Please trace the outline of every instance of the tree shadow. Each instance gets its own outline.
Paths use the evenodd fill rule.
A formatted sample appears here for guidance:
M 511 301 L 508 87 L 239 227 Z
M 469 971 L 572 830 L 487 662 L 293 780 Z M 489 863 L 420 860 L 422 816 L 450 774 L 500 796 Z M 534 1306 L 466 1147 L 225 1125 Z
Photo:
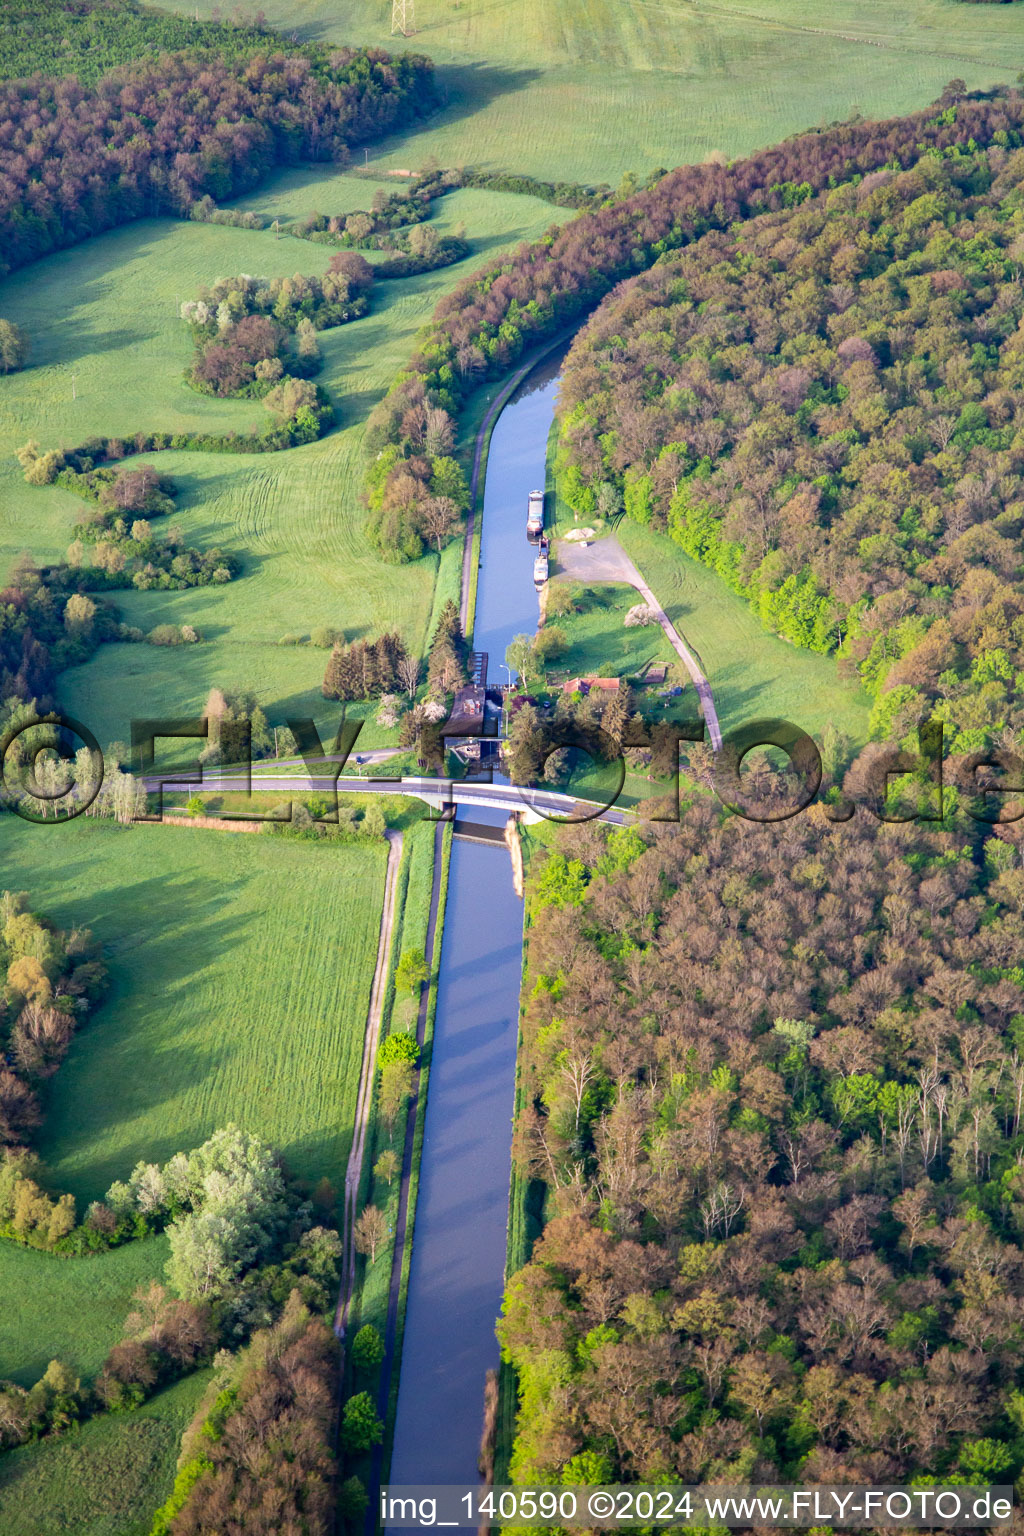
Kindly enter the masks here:
M 467 63 L 435 65 L 441 103 L 432 113 L 407 124 L 369 145 L 371 166 L 374 158 L 387 156 L 401 143 L 414 139 L 422 131 L 458 122 L 489 106 L 500 97 L 525 89 L 543 77 L 543 70 L 527 67 L 512 67 L 471 60 Z M 445 22 L 429 23 L 419 30 L 424 34 L 442 30 Z

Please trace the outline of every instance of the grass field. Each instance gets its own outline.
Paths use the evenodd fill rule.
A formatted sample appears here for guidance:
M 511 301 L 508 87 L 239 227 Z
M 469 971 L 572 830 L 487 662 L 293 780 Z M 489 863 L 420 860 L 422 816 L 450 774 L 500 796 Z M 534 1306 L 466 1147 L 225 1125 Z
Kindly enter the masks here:
M 0 1527 L 7 1536 L 123 1536 L 147 1536 L 156 1510 L 165 1500 L 173 1484 L 181 1434 L 195 1413 L 211 1374 L 203 1370 L 163 1391 L 131 1415 L 103 1416 L 91 1420 L 74 1433 L 14 1450 L 0 1458 Z
M 688 681 L 687 674 L 659 626 L 624 628 L 625 614 L 641 599 L 634 589 L 624 584 L 612 583 L 588 586 L 580 600 L 580 613 L 549 618 L 547 627 L 556 627 L 564 632 L 569 642 L 569 651 L 557 661 L 557 675 L 575 676 L 594 673 L 602 676 L 623 677 L 635 675 L 648 663 L 669 667 L 669 681 L 681 683 Z
M 167 1239 L 158 1237 L 127 1244 L 90 1260 L 66 1261 L 6 1241 L 0 1242 L 0 1294 L 4 1299 L 0 1314 L 0 1379 L 11 1379 L 27 1387 L 39 1379 L 51 1359 L 58 1358 L 85 1377 L 94 1375 L 112 1346 L 121 1337 L 134 1290 L 154 1277 L 161 1278 L 168 1252 Z
M 732 593 L 716 574 L 689 558 L 671 539 L 623 517 L 616 522 L 615 534 L 687 645 L 696 654 L 711 685 L 722 731 L 768 716 L 786 719 L 806 730 L 820 743 L 822 730 L 830 720 L 854 742 L 865 742 L 871 701 L 863 689 L 839 678 L 835 659 L 801 650 L 765 631 L 744 600 Z M 621 674 L 651 656 L 658 663 L 669 662 L 669 680 L 684 684 L 683 704 L 694 695 L 686 672 L 658 630 L 621 628 L 623 613 L 640 596 L 631 588 L 612 586 L 590 590 L 616 595 L 610 608 L 597 603 L 591 612 L 559 622 L 576 643 L 562 666 L 572 675 L 584 669 Z M 549 436 L 547 484 L 551 499 L 552 533 L 561 536 L 578 524 L 560 494 L 553 468 L 558 423 Z M 630 774 L 621 803 L 652 792 L 633 782 Z M 582 776 L 577 787 L 582 791 L 589 778 Z
M 717 575 L 691 559 L 669 539 L 622 518 L 618 528 L 619 539 L 688 645 L 698 653 L 712 688 L 723 732 L 757 718 L 782 717 L 803 728 L 820 743 L 822 729 L 830 721 L 855 742 L 866 741 L 870 700 L 863 690 L 839 679 L 834 659 L 805 652 L 766 632 L 741 598 L 731 593 Z
M 249 686 L 279 719 L 294 711 L 335 719 L 319 692 L 327 654 L 313 648 L 278 645 L 281 636 L 331 624 L 351 637 L 398 627 L 414 649 L 424 646 L 438 594 L 456 590 L 459 551 L 430 557 L 407 567 L 386 566 L 372 551 L 363 534 L 360 441 L 366 416 L 411 351 L 414 337 L 442 293 L 487 252 L 541 232 L 566 212 L 532 198 L 465 189 L 447 200 L 437 224 L 443 231 L 465 221 L 474 254 L 452 269 L 378 285 L 368 317 L 322 335 L 325 383 L 336 403 L 340 427 L 318 443 L 283 453 L 248 456 L 169 452 L 154 457 L 182 486 L 175 520 L 192 544 L 227 547 L 243 559 L 243 575 L 228 587 L 114 595 L 126 620 L 147 630 L 160 623 L 194 623 L 206 640 L 185 650 L 111 644 L 62 679 L 63 699 L 103 742 L 127 738 L 130 716 L 199 712 L 210 686 Z M 331 250 L 311 242 L 219 226 L 147 219 L 48 258 L 0 284 L 0 312 L 24 327 L 33 339 L 32 367 L 3 380 L 0 419 L 0 567 L 25 548 L 43 559 L 63 554 L 84 504 L 60 489 L 25 486 L 13 454 L 30 436 L 47 445 L 80 442 L 93 433 L 124 434 L 135 428 L 243 430 L 266 413 L 258 402 L 200 397 L 181 381 L 192 351 L 177 309 L 201 284 L 238 271 L 267 274 L 324 271 Z M 243 204 L 281 217 L 369 204 L 375 183 L 322 168 L 287 173 Z
M 83 819 L 55 828 L 32 827 L 6 816 L 0 820 L 0 858 L 8 888 L 30 890 L 32 905 L 66 929 L 76 922 L 89 925 L 105 947 L 112 991 L 52 1082 L 39 1149 L 58 1184 L 84 1201 L 98 1197 L 141 1158 L 163 1161 L 178 1149 L 191 1148 L 230 1120 L 264 1136 L 282 1151 L 297 1174 L 314 1180 L 324 1175 L 339 1185 L 347 1158 L 369 992 L 375 961 L 385 865 L 384 843 L 331 845 L 176 827 L 138 826 L 128 830 Z
M 474 163 L 614 185 L 622 173 L 701 160 L 716 150 L 730 157 L 857 111 L 875 117 L 910 110 L 934 101 L 947 79 L 961 75 L 972 88 L 1013 79 L 1024 64 L 1024 41 L 1017 7 L 936 0 L 632 0 L 416 0 L 414 36 L 404 46 L 430 54 L 440 67 L 450 104 L 419 134 L 393 138 L 371 154 L 371 161 L 394 167 L 416 166 L 429 151 L 445 164 Z M 265 9 L 270 22 L 299 36 L 392 46 L 388 0 L 271 0 Z M 170 0 L 171 9 L 193 13 L 197 0 Z M 216 0 L 198 0 L 199 15 L 209 16 Z

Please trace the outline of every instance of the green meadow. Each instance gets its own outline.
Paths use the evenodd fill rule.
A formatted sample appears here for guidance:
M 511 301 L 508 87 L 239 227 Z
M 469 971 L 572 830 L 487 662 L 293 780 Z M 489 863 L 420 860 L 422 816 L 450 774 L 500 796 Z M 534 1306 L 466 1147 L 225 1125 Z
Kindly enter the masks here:
M 160 1393 L 129 1416 L 99 1416 L 72 1433 L 10 1451 L 0 1458 L 0 1522 L 5 1536 L 49 1536 L 148 1536 L 153 1516 L 173 1487 L 181 1435 L 193 1416 L 210 1380 L 210 1371 L 200 1371 Z
M 764 629 L 745 601 L 731 591 L 716 574 L 690 558 L 667 536 L 620 516 L 614 534 L 655 595 L 681 637 L 698 658 L 711 685 L 723 733 L 756 719 L 783 718 L 803 728 L 819 743 L 825 726 L 831 722 L 854 743 L 866 742 L 871 700 L 863 688 L 839 676 L 835 658 L 801 650 Z M 583 671 L 619 675 L 637 671 L 645 661 L 669 665 L 668 681 L 684 685 L 683 705 L 692 691 L 688 675 L 660 630 L 653 627 L 625 629 L 622 622 L 628 608 L 641 599 L 637 591 L 622 583 L 590 587 L 580 615 L 553 621 L 565 630 L 572 648 L 558 667 L 573 676 Z M 553 530 L 561 537 L 576 524 L 571 510 L 560 497 L 552 466 L 557 426 L 549 439 L 548 484 L 553 493 Z M 597 536 L 608 530 L 598 519 Z
M 616 529 L 621 543 L 639 569 L 680 634 L 699 657 L 712 688 L 723 732 L 760 718 L 781 717 L 804 729 L 820 743 L 822 730 L 830 721 L 854 742 L 865 742 L 871 700 L 863 689 L 839 678 L 834 658 L 806 652 L 765 631 L 744 600 L 732 593 L 716 574 L 692 560 L 669 539 L 623 518 Z
M 124 620 L 147 631 L 160 623 L 195 624 L 205 639 L 198 646 L 103 645 L 88 664 L 63 675 L 62 700 L 103 742 L 128 739 L 130 717 L 199 714 L 210 686 L 250 688 L 279 720 L 292 711 L 333 720 L 337 712 L 319 694 L 327 653 L 313 647 L 278 644 L 284 635 L 306 636 L 321 624 L 343 630 L 349 639 L 399 628 L 411 649 L 423 650 L 438 592 L 456 590 L 459 551 L 404 567 L 384 564 L 364 538 L 360 443 L 366 417 L 405 360 L 439 297 L 488 252 L 536 235 L 566 213 L 536 199 L 466 188 L 443 201 L 437 222 L 442 233 L 465 223 L 474 254 L 453 268 L 376 286 L 369 316 L 320 335 L 326 365 L 320 377 L 335 401 L 339 426 L 321 441 L 288 452 L 259 455 L 165 452 L 148 458 L 177 479 L 181 491 L 173 518 L 192 544 L 227 548 L 242 558 L 243 574 L 230 585 L 172 592 L 113 594 Z M 27 550 L 41 560 L 62 556 L 86 504 L 59 488 L 26 486 L 13 453 L 30 437 L 47 446 L 79 443 L 94 434 L 126 435 L 139 428 L 244 430 L 265 414 L 259 402 L 202 396 L 183 383 L 192 348 L 178 309 L 202 284 L 241 270 L 266 275 L 323 272 L 330 248 L 272 232 L 146 219 L 45 259 L 0 284 L 0 312 L 26 329 L 32 338 L 31 367 L 4 380 L 0 424 L 0 564 Z M 242 204 L 275 218 L 368 205 L 376 183 L 322 168 L 287 173 Z
M 577 613 L 548 617 L 546 628 L 555 627 L 563 632 L 568 643 L 568 651 L 549 669 L 559 678 L 590 674 L 612 677 L 634 677 L 648 665 L 668 668 L 668 683 L 688 682 L 688 675 L 660 627 L 656 625 L 625 627 L 624 620 L 628 610 L 643 600 L 633 588 L 621 583 L 606 583 L 581 588 Z
M 114 1179 L 125 1177 L 139 1159 L 159 1161 L 202 1142 L 215 1128 L 234 1122 L 263 1136 L 281 1151 L 296 1174 L 314 1182 L 324 1175 L 339 1186 L 348 1153 L 369 995 L 376 955 L 386 857 L 383 841 L 338 845 L 171 826 L 120 827 L 83 818 L 56 827 L 30 826 L 10 816 L 0 819 L 0 863 L 7 888 L 29 890 L 32 906 L 62 926 L 87 925 L 102 943 L 112 982 L 108 997 L 78 1036 L 47 1094 L 45 1128 L 36 1142 L 57 1188 L 70 1190 L 82 1203 L 100 1197 Z
M 165 1236 L 130 1243 L 89 1260 L 64 1260 L 5 1241 L 0 1244 L 0 1294 L 5 1300 L 0 1312 L 0 1377 L 29 1387 L 42 1376 L 50 1360 L 56 1357 L 83 1376 L 94 1376 L 112 1346 L 121 1338 L 135 1289 L 161 1276 L 169 1250 Z
M 270 0 L 265 9 L 270 23 L 305 38 L 406 47 L 429 54 L 440 66 L 449 104 L 418 132 L 395 137 L 370 150 L 371 164 L 414 168 L 429 151 L 444 164 L 473 163 L 597 183 L 720 154 L 734 157 L 812 126 L 851 115 L 886 116 L 918 108 L 935 99 L 948 79 L 959 75 L 973 88 L 1013 80 L 1024 65 L 1024 44 L 1017 7 L 932 0 L 667 0 L 415 0 L 415 33 L 407 42 L 391 36 L 391 5 L 385 0 Z M 170 9 L 209 17 L 217 0 L 169 0 Z

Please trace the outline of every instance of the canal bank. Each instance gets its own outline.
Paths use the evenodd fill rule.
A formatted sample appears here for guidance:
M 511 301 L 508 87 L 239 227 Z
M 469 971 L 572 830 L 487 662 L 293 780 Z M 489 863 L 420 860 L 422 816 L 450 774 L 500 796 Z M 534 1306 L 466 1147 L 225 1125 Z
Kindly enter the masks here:
M 476 1482 L 487 1372 L 499 1364 L 495 1329 L 505 1281 L 512 1135 L 523 945 L 523 903 L 515 891 L 507 849 L 454 840 L 437 985 L 437 1007 L 432 1047 L 389 1482 Z M 558 355 L 517 386 L 491 428 L 487 451 L 474 614 L 473 649 L 489 652 L 491 681 L 501 681 L 505 647 L 516 634 L 536 629 L 539 605 L 533 582 L 534 549 L 525 536 L 528 492 L 544 485 L 546 447 L 553 417 Z M 504 813 L 474 810 L 474 819 L 503 825 Z

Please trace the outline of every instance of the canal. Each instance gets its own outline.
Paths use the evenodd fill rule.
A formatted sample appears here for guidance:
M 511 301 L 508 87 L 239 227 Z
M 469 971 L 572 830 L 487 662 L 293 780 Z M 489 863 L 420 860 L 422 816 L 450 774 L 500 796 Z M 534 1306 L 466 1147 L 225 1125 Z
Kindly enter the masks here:
M 438 981 L 438 988 L 390 1480 L 391 1484 L 476 1482 L 486 1372 L 499 1363 L 495 1330 L 504 1284 L 524 909 L 513 888 L 510 859 L 503 849 L 453 841 Z M 500 683 L 506 646 L 516 633 L 535 631 L 539 607 L 532 576 L 535 551 L 525 534 L 528 492 L 544 488 L 546 446 L 553 417 L 558 362 L 539 366 L 510 399 L 493 428 L 487 459 L 473 646 L 490 654 L 490 681 Z M 504 812 L 473 810 L 474 819 L 504 823 Z

